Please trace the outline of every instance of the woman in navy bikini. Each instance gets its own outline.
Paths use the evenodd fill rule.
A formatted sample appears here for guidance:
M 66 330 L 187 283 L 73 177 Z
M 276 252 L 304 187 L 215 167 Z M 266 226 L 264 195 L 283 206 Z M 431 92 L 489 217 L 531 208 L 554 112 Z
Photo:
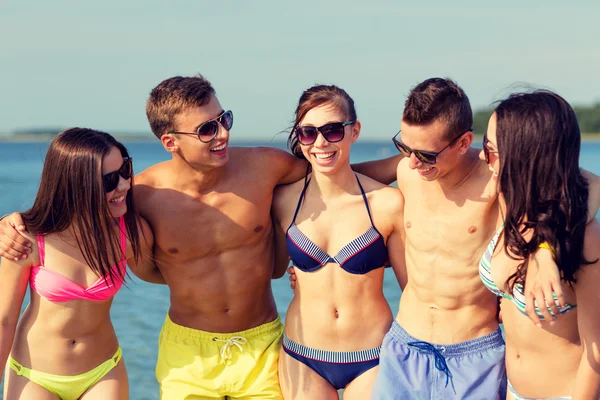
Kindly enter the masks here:
M 550 91 L 514 94 L 499 104 L 491 118 L 484 139 L 482 156 L 490 166 L 498 182 L 499 200 L 502 216 L 498 231 L 481 260 L 480 277 L 489 290 L 504 299 L 501 306 L 506 338 L 506 361 L 509 392 L 507 399 L 600 399 L 600 294 L 600 224 L 593 217 L 597 208 L 592 200 L 592 208 L 588 211 L 589 189 L 587 180 L 579 168 L 580 133 L 574 111 L 564 99 Z M 535 269 L 538 263 L 554 263 L 558 264 L 563 292 L 555 294 L 554 304 L 526 304 L 523 288 L 528 269 Z M 535 312 L 543 320 L 543 307 L 556 316 L 556 320 L 543 322 L 538 328 L 528 322 L 526 312 Z M 592 219 L 586 226 L 590 210 Z
M 295 294 L 287 312 L 283 345 L 280 361 L 280 382 L 285 399 L 337 399 L 337 390 L 344 388 L 344 399 L 369 399 L 378 367 L 380 345 L 394 318 L 382 290 L 384 267 L 388 260 L 397 268 L 403 267 L 402 222 L 403 199 L 398 191 L 352 171 L 349 159 L 351 145 L 358 139 L 361 127 L 351 97 L 339 87 L 319 85 L 306 90 L 300 98 L 289 140 L 291 151 L 298 157 L 307 159 L 313 169 L 304 180 L 277 189 L 273 203 L 277 225 L 286 232 L 287 248 L 297 275 Z

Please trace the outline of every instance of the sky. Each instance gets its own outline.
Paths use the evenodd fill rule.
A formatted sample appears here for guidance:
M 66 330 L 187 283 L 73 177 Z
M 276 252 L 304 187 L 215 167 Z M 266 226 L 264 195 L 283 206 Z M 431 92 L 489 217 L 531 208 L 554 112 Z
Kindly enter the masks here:
M 115 133 L 127 132 L 150 133 L 145 114 L 145 102 L 151 89 L 164 79 L 178 75 L 188 76 L 200 73 L 212 82 L 223 108 L 233 110 L 235 120 L 231 138 L 249 139 L 258 138 L 270 139 L 289 126 L 302 91 L 317 83 L 335 84 L 345 89 L 354 99 L 363 128 L 361 138 L 390 138 L 397 132 L 406 95 L 419 82 L 433 76 L 450 77 L 465 89 L 475 110 L 485 107 L 512 91 L 532 86 L 553 89 L 574 105 L 590 105 L 600 101 L 600 22 L 600 2 L 595 0 L 565 1 L 405 1 L 401 0 L 371 1 L 311 0 L 298 1 L 112 0 L 92 1 L 79 0 L 0 0 L 0 134 L 26 128 L 83 126 Z

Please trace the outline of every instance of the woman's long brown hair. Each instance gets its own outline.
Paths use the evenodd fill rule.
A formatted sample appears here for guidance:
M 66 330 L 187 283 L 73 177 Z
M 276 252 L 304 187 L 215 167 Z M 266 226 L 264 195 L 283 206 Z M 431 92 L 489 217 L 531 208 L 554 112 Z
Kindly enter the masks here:
M 102 160 L 113 148 L 117 148 L 123 157 L 129 157 L 127 148 L 107 133 L 85 128 L 71 128 L 59 134 L 52 142 L 46 155 L 39 188 L 33 206 L 22 215 L 25 225 L 29 231 L 37 235 L 45 235 L 62 232 L 72 227 L 79 248 L 89 267 L 98 275 L 111 282 L 124 281 L 125 277 L 118 268 L 111 268 L 125 257 L 121 250 L 120 236 L 114 228 L 116 223 L 109 210 L 102 178 Z M 134 206 L 133 197 L 130 192 L 126 197 L 127 211 L 124 216 L 127 236 L 131 244 L 136 260 L 140 255 L 140 242 L 137 223 L 137 214 Z
M 539 91 L 532 93 L 517 93 L 499 103 L 495 111 L 497 116 L 497 141 L 500 160 L 499 189 L 506 201 L 505 227 L 503 232 L 505 236 L 505 251 L 512 258 L 521 261 L 515 273 L 509 277 L 507 284 L 511 293 L 516 284 L 524 284 L 530 256 L 536 252 L 542 242 L 548 242 L 554 251 L 554 256 L 563 280 L 571 284 L 576 281 L 575 275 L 581 265 L 590 264 L 583 258 L 583 243 L 588 212 L 588 182 L 581 174 L 579 163 L 581 136 L 576 116 L 571 106 L 560 95 L 547 91 Z M 524 239 L 531 232 L 531 239 Z

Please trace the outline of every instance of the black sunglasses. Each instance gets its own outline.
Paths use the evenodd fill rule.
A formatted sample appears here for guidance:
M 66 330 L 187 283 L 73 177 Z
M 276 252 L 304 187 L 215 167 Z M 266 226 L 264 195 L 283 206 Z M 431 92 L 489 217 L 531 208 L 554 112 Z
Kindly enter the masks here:
M 327 124 L 320 127 L 308 126 L 296 126 L 294 131 L 300 144 L 305 145 L 310 145 L 315 142 L 320 132 L 327 141 L 331 143 L 340 142 L 344 137 L 345 126 L 354 124 L 357 121 L 346 121 L 344 122 L 336 122 Z
M 488 165 L 490 163 L 489 156 L 492 152 L 492 154 L 496 154 L 499 152 L 490 150 L 488 146 L 489 142 L 487 138 L 487 133 L 485 133 L 483 137 L 483 148 L 485 160 Z
M 219 129 L 219 123 L 225 130 L 229 131 L 232 127 L 233 123 L 233 114 L 231 110 L 227 110 L 222 112 L 217 118 L 207 121 L 203 123 L 197 128 L 196 132 L 183 132 L 173 131 L 168 133 L 177 134 L 196 135 L 201 142 L 206 143 L 210 142 L 217 136 Z
M 472 129 L 464 132 L 456 137 L 442 149 L 437 152 L 431 152 L 419 150 L 414 150 L 409 147 L 405 144 L 399 139 L 397 138 L 401 133 L 401 129 L 392 139 L 394 144 L 398 150 L 404 157 L 408 158 L 414 153 L 417 159 L 422 163 L 431 165 L 436 164 L 438 155 L 441 153 L 460 138 L 466 133 L 472 131 Z
M 103 185 L 106 193 L 111 192 L 116 189 L 119 183 L 121 177 L 126 180 L 131 178 L 133 174 L 132 161 L 132 157 L 123 157 L 123 164 L 118 170 L 111 172 L 107 174 L 102 177 L 103 181 Z

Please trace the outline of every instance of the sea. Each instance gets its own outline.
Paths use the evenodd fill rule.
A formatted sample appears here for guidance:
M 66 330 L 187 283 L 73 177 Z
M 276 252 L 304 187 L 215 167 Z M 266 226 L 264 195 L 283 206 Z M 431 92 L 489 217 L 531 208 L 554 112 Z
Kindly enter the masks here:
M 112 319 L 123 351 L 130 382 L 130 397 L 134 400 L 157 400 L 159 396 L 154 370 L 157 357 L 157 340 L 169 303 L 169 294 L 167 286 L 144 283 L 133 276 L 132 281 L 122 288 L 115 298 L 111 311 Z M 0 215 L 18 210 L 23 211 L 31 206 L 38 188 L 43 162 L 50 141 L 44 142 L 0 142 Z M 170 159 L 169 155 L 157 140 L 145 141 L 122 139 L 133 158 L 135 171 L 139 172 L 156 163 Z M 351 162 L 360 162 L 383 158 L 396 154 L 396 150 L 391 140 L 387 141 L 359 141 L 352 146 Z M 600 141 L 591 141 L 582 143 L 580 162 L 582 167 L 600 175 Z M 273 290 L 279 312 L 283 319 L 293 294 L 289 286 L 288 276 L 273 281 Z M 390 269 L 386 269 L 384 281 L 384 293 L 395 315 L 401 294 L 393 273 Z M 236 141 L 232 139 L 230 145 L 235 146 L 271 146 L 285 149 L 285 142 L 278 140 Z M 24 307 L 28 302 L 27 296 L 24 301 Z

